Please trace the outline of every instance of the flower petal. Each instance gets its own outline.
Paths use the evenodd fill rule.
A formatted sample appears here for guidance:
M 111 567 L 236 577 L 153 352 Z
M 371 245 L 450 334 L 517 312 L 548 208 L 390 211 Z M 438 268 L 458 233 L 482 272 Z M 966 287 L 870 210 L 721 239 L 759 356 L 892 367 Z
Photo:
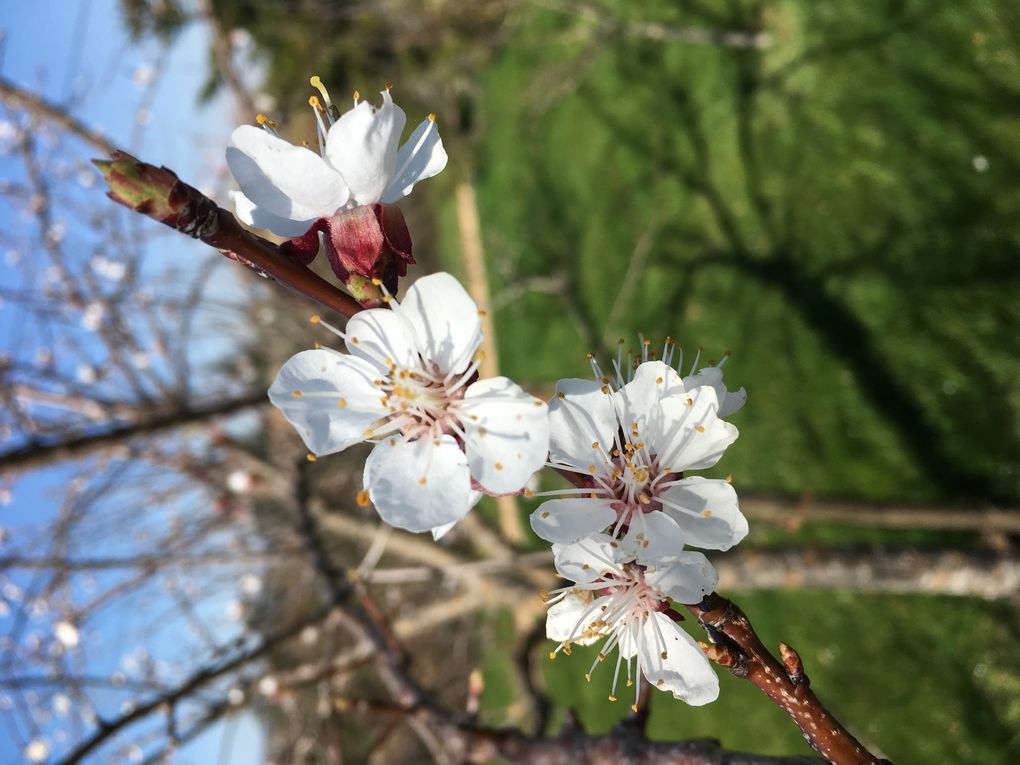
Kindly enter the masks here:
M 556 383 L 556 393 L 549 405 L 551 461 L 586 471 L 589 464 L 600 465 L 604 463 L 603 450 L 608 451 L 612 449 L 619 426 L 610 394 L 604 393 L 600 382 L 578 379 L 562 379 Z
M 660 466 L 675 472 L 708 468 L 716 464 L 727 447 L 737 439 L 738 432 L 735 426 L 717 417 L 718 402 L 714 388 L 703 386 L 679 395 L 665 397 L 661 402 L 662 424 L 649 438 L 652 449 L 659 457 Z
M 545 464 L 548 454 L 549 431 L 547 405 L 530 395 L 506 377 L 497 377 L 478 381 L 467 387 L 463 401 L 455 408 L 466 435 L 465 447 L 472 478 L 490 492 L 497 494 L 513 492 L 521 489 L 530 477 Z
M 661 561 L 653 568 L 646 569 L 645 581 L 656 590 L 683 604 L 693 604 L 700 603 L 706 595 L 714 591 L 718 583 L 718 574 L 705 555 L 694 551 L 686 551 L 678 554 L 668 561 Z
M 666 615 L 656 612 L 643 622 L 639 648 L 641 670 L 652 686 L 671 692 L 674 697 L 694 706 L 699 706 L 715 700 L 719 694 L 719 680 L 707 658 L 695 640 Z M 663 652 L 659 635 L 664 639 L 666 647 Z
M 570 544 L 553 544 L 552 548 L 556 571 L 563 577 L 580 584 L 594 582 L 607 573 L 622 575 L 623 570 L 617 559 L 617 551 L 611 538 L 604 534 L 595 534 Z
M 342 115 L 328 130 L 325 150 L 328 161 L 346 180 L 356 205 L 374 204 L 380 200 L 396 171 L 398 141 L 406 123 L 405 113 L 393 102 L 388 90 L 382 92 L 383 104 L 377 110 L 366 101 L 362 101 Z
M 690 390 L 705 385 L 711 386 L 716 392 L 719 403 L 719 409 L 717 413 L 719 417 L 725 417 L 739 410 L 745 404 L 747 396 L 745 388 L 741 388 L 737 391 L 728 391 L 723 380 L 723 372 L 721 368 L 716 366 L 702 368 L 698 373 L 683 378 L 684 385 Z
M 680 527 L 672 518 L 662 511 L 653 511 L 648 513 L 636 513 L 631 516 L 627 536 L 621 541 L 621 548 L 628 557 L 636 560 L 643 565 L 650 565 L 664 558 L 675 556 L 684 550 L 685 538 Z
M 382 441 L 374 448 L 365 464 L 364 483 L 382 519 L 392 526 L 414 532 L 423 532 L 457 521 L 471 509 L 470 477 L 465 456 L 454 439 L 444 435 L 437 443 L 428 437 L 406 442 L 396 437 Z
M 431 116 L 419 125 L 400 149 L 396 159 L 396 170 L 381 199 L 385 203 L 391 203 L 410 193 L 416 183 L 436 175 L 445 168 L 448 158 L 442 143 L 435 120 Z
M 609 501 L 601 499 L 578 499 L 569 498 L 551 500 L 542 504 L 530 517 L 531 527 L 539 537 L 548 541 L 563 544 L 570 544 L 599 532 L 614 522 L 617 516 Z
M 380 371 L 388 374 L 390 367 L 388 362 L 413 369 L 421 366 L 417 350 L 408 324 L 397 312 L 384 308 L 361 310 L 349 320 L 346 329 L 346 346 L 350 353 L 375 365 Z
M 291 220 L 300 221 L 330 216 L 346 203 L 349 197 L 348 187 L 343 178 L 320 157 L 306 148 L 294 146 L 282 139 L 254 126 L 245 125 L 235 129 L 229 141 L 226 156 L 227 162 L 243 193 L 257 206 L 274 215 Z
M 748 522 L 740 511 L 736 492 L 727 481 L 697 477 L 689 477 L 679 481 L 660 495 L 664 505 L 663 511 L 679 526 L 686 544 L 696 547 L 725 551 L 741 541 L 748 534 Z
M 546 628 L 548 638 L 563 643 L 576 643 L 582 645 L 588 645 L 602 639 L 598 634 L 581 637 L 585 630 L 600 610 L 601 606 L 610 599 L 605 597 L 592 600 L 589 594 L 581 592 L 571 592 L 558 602 L 549 607 L 547 615 Z
M 363 360 L 325 349 L 303 351 L 295 355 L 284 364 L 269 390 L 269 397 L 296 429 L 311 452 L 320 455 L 335 453 L 364 440 L 366 428 L 387 413 L 379 401 L 379 391 L 372 382 L 377 373 L 375 368 Z
M 227 193 L 234 205 L 235 215 L 243 222 L 252 227 L 268 230 L 279 236 L 291 238 L 301 236 L 316 222 L 317 218 L 311 218 L 307 220 L 292 220 L 274 214 L 265 208 L 257 206 L 240 191 L 231 190 Z
M 636 423 L 639 435 L 635 437 L 631 434 L 630 441 L 641 439 L 654 444 L 662 422 L 661 400 L 666 396 L 685 393 L 684 383 L 674 369 L 661 361 L 648 361 L 639 365 L 635 371 L 632 380 L 611 396 L 619 414 L 619 420 L 625 428 L 632 429 Z
M 418 279 L 408 290 L 397 311 L 405 318 L 424 358 L 434 363 L 442 374 L 464 371 L 481 341 L 481 321 L 477 306 L 457 279 L 447 273 L 441 272 Z
M 432 534 L 434 541 L 437 541 L 447 534 L 459 521 L 455 520 L 443 525 L 435 527 L 430 530 Z M 480 492 L 472 490 L 470 493 L 469 504 L 469 509 L 474 507 L 484 495 Z

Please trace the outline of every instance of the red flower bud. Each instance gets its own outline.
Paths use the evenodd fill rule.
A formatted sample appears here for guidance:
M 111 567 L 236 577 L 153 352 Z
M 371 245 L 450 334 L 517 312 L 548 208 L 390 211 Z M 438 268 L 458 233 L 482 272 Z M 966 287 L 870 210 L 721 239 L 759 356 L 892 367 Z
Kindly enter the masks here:
M 406 275 L 408 264 L 414 264 L 411 239 L 403 215 L 398 207 L 378 203 L 362 206 L 335 214 L 326 225 L 326 253 L 333 271 L 342 282 L 352 290 L 370 286 L 372 279 L 379 279 L 392 294 L 396 292 L 398 278 Z M 363 300 L 362 296 L 355 294 L 356 299 Z

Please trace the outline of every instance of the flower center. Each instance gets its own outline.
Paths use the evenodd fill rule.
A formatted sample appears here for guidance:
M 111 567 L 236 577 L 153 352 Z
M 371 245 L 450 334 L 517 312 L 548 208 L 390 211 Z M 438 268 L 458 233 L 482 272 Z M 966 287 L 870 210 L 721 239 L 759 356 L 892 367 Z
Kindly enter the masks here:
M 407 440 L 425 436 L 438 437 L 444 434 L 453 434 L 463 438 L 463 433 L 456 414 L 450 410 L 451 404 L 464 398 L 464 389 L 462 375 L 449 381 L 427 370 L 423 367 L 402 367 L 392 363 L 387 377 L 373 381 L 381 393 L 381 402 L 390 414 L 387 423 L 383 426 L 388 433 L 398 430 Z

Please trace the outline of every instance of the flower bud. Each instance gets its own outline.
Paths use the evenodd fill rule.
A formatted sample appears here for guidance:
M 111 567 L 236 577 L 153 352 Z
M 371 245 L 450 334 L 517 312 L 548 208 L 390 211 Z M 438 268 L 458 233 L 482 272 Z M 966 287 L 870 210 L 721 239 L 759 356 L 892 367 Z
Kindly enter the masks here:
M 398 278 L 406 275 L 408 264 L 414 264 L 411 239 L 402 212 L 395 206 L 378 203 L 340 212 L 330 218 L 327 225 L 326 252 L 333 271 L 362 305 L 377 305 L 384 295 L 371 281 L 378 278 L 390 293 L 396 293 Z

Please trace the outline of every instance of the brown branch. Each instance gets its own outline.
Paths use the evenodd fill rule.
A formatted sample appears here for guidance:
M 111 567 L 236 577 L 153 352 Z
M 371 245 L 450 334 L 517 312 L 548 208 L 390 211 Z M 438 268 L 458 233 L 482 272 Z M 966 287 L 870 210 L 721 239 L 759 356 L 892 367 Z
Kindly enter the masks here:
M 36 94 L 22 88 L 6 78 L 0 77 L 0 96 L 9 103 L 25 110 L 36 116 L 55 123 L 102 152 L 111 154 L 117 150 L 115 144 L 104 135 L 73 117 L 67 110 L 40 97 Z
M 699 604 L 686 606 L 708 632 L 713 645 L 702 644 L 710 659 L 727 668 L 736 676 L 749 680 L 790 716 L 801 729 L 808 743 L 833 765 L 890 765 L 888 761 L 875 757 L 836 719 L 811 690 L 799 656 L 790 646 L 780 643 L 781 661 L 776 659 L 761 642 L 744 612 L 732 602 L 713 592 Z
M 87 433 L 58 440 L 39 440 L 0 454 L 0 473 L 12 470 L 24 470 L 38 467 L 62 460 L 78 458 L 102 449 L 118 445 L 133 437 L 153 434 L 203 421 L 210 418 L 232 414 L 242 409 L 262 404 L 268 400 L 265 391 L 259 390 L 236 398 L 190 408 L 181 408 L 153 414 L 97 432 Z
M 473 722 L 453 720 L 451 716 L 428 709 L 366 700 L 349 700 L 345 703 L 355 710 L 376 715 L 388 715 L 429 721 L 441 732 L 448 750 L 466 763 L 488 763 L 495 759 L 530 765 L 819 765 L 820 761 L 814 757 L 757 755 L 724 750 L 717 740 L 699 739 L 676 742 L 648 741 L 641 731 L 625 723 L 606 735 L 588 735 L 571 727 L 554 737 L 531 737 L 515 729 L 495 729 L 476 726 Z
M 113 200 L 215 248 L 228 257 L 301 293 L 324 306 L 350 318 L 362 307 L 351 297 L 298 262 L 284 255 L 277 246 L 242 227 L 233 214 L 217 206 L 215 202 L 181 180 L 169 169 L 144 163 L 122 152 L 113 152 L 111 161 L 93 160 L 110 186 L 109 195 Z

